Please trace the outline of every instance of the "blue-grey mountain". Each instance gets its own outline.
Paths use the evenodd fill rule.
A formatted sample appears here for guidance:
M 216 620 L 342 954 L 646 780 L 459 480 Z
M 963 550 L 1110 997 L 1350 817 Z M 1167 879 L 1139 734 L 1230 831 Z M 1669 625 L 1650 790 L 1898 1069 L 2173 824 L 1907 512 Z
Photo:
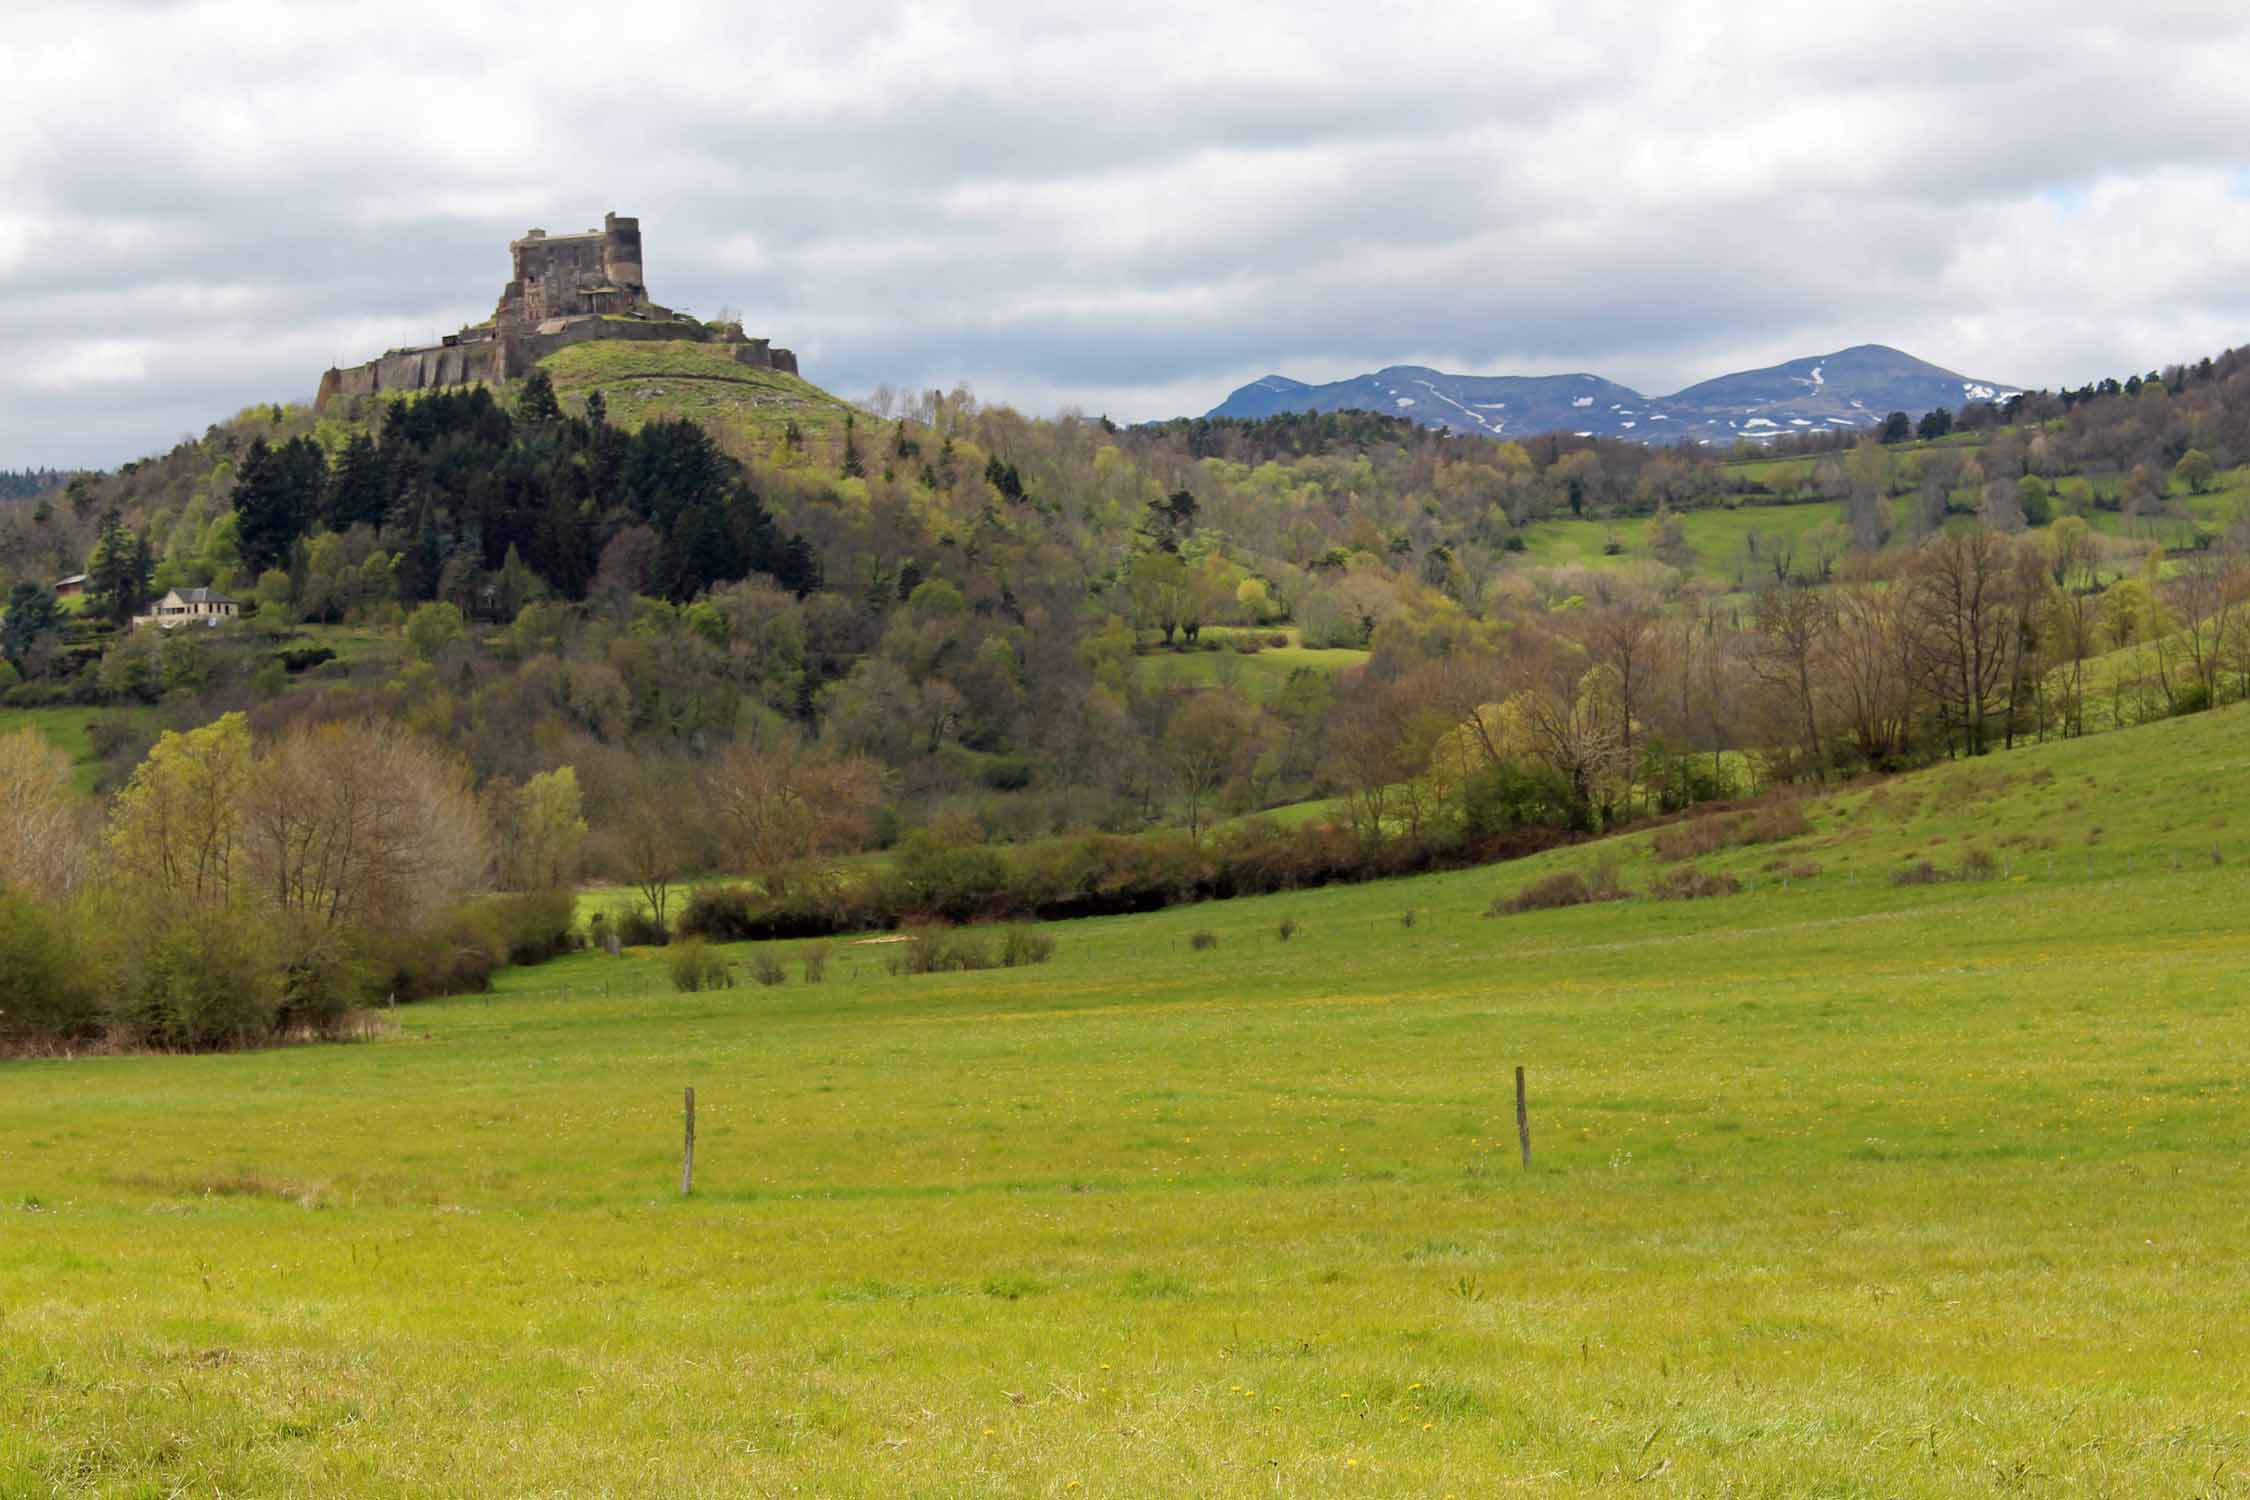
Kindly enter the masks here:
M 1488 436 L 1523 437 L 1556 431 L 1653 442 L 1731 444 L 1739 439 L 1763 440 L 1818 429 L 1856 429 L 1876 426 L 1893 410 L 1917 417 L 1934 408 L 1953 410 L 1972 400 L 2004 400 L 2020 388 L 1999 382 L 1966 377 L 1883 345 L 1867 344 L 1829 354 L 1717 377 L 1668 396 L 1651 397 L 1586 372 L 1545 376 L 1461 376 L 1417 366 L 1398 366 L 1319 386 L 1274 374 L 1237 389 L 1207 416 L 1255 418 L 1286 412 L 1319 412 L 1358 409 L 1410 416 L 1428 425 Z

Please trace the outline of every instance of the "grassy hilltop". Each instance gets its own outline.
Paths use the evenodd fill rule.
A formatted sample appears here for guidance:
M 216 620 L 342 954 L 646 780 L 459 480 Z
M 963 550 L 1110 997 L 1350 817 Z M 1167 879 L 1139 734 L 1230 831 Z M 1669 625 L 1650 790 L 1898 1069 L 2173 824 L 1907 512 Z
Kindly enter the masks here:
M 2235 708 L 1862 786 L 1763 815 L 1722 814 L 1492 869 L 1062 925 L 1049 967 L 909 979 L 885 972 L 886 946 L 836 946 L 826 983 L 672 995 L 655 955 L 585 956 L 505 976 L 499 994 L 416 1006 L 370 1044 L 197 1059 L 146 1057 L 8 1064 L 0 1094 L 0 1493 L 646 1493 L 783 1495 L 2228 1494 L 2245 1481 L 2243 1248 L 2250 939 L 2236 919 L 2250 843 L 2250 709 Z M 1685 866 L 1748 883 L 1740 895 L 1485 917 L 1494 896 L 1611 862 L 1634 892 Z M 699 1095 L 697 1196 L 677 1196 L 680 1088 Z M 1517 1165 L 1509 1077 L 1529 1066 L 1534 1170 Z
M 593 341 L 564 348 L 542 361 L 567 409 L 582 412 L 585 397 L 599 390 L 612 420 L 629 429 L 655 419 L 686 419 L 712 423 L 748 443 L 764 446 L 780 442 L 792 422 L 807 441 L 840 442 L 850 404 L 794 374 L 738 364 L 726 345 L 686 342 Z

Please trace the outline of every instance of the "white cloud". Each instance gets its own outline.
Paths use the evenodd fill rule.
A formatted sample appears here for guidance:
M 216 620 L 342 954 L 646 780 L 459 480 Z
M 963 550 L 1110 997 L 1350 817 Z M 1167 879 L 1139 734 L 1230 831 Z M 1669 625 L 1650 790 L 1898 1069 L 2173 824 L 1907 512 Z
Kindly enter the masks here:
M 120 461 L 255 400 L 307 397 L 324 365 L 432 335 L 488 309 L 506 273 L 505 241 L 530 226 L 577 228 L 612 208 L 642 216 L 652 291 L 675 306 L 737 307 L 837 390 L 969 380 L 989 399 L 1146 417 L 1198 410 L 1273 370 L 1316 381 L 1403 362 L 1483 372 L 1589 370 L 1653 391 L 1743 367 L 1877 339 L 1993 381 L 2065 384 L 2217 351 L 2250 330 L 2250 211 L 2236 179 L 2249 116 L 2250 30 L 2237 4 L 2050 3 L 2034 27 L 2006 8 L 1905 3 L 1847 11 L 1789 0 L 1495 4 L 888 2 L 745 8 L 714 0 L 527 7 L 412 0 L 371 8 L 234 0 L 20 0 L 11 12 L 10 108 L 0 112 L 0 316 L 17 335 L 0 464 Z

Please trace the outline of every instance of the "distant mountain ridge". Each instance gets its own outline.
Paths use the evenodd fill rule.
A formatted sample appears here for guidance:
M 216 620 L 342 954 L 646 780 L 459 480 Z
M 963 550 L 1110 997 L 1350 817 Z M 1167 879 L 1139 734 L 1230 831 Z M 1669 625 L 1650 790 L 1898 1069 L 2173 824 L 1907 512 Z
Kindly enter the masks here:
M 1868 344 L 1707 380 L 1668 396 L 1651 397 L 1589 373 L 1536 376 L 1460 376 L 1418 366 L 1397 366 L 1319 386 L 1272 374 L 1235 390 L 1206 416 L 1254 418 L 1286 413 L 1357 409 L 1409 416 L 1426 424 L 1484 436 L 1526 437 L 1556 431 L 1650 442 L 1731 444 L 1738 439 L 1764 440 L 1817 429 L 1842 430 L 1878 426 L 1892 410 L 1918 417 L 1933 408 L 1955 409 L 1972 400 L 2005 400 L 2021 388 L 1960 375 L 1887 346 Z

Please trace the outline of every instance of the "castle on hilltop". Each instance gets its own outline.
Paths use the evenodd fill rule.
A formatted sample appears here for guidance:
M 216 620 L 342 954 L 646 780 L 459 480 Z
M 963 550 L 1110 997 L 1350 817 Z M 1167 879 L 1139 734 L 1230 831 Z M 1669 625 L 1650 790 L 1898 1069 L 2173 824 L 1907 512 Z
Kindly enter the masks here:
M 645 285 L 639 220 L 607 213 L 600 229 L 574 235 L 550 236 L 536 227 L 510 244 L 513 273 L 490 319 L 443 337 L 438 345 L 389 351 L 379 358 L 350 368 L 331 368 L 322 376 L 315 403 L 316 411 L 335 398 L 518 379 L 540 360 L 567 345 L 598 339 L 710 342 L 731 346 L 738 364 L 797 373 L 794 354 L 743 334 L 739 324 L 704 324 L 650 301 Z

